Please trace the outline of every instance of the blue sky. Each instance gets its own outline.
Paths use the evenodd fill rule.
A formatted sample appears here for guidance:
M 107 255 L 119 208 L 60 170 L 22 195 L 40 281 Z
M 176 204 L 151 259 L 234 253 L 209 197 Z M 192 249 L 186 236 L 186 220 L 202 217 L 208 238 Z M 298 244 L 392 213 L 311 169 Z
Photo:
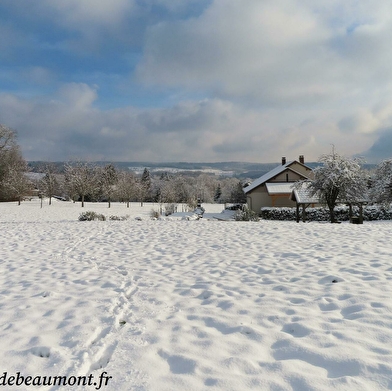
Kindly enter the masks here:
M 278 162 L 282 156 L 292 159 L 303 153 L 307 161 L 315 161 L 334 146 L 336 151 L 347 156 L 362 155 L 369 163 L 392 157 L 392 14 L 392 3 L 381 0 L 249 0 L 100 0 L 1 0 L 0 9 L 0 122 L 16 130 L 24 157 L 29 160 L 68 160 L 73 159 L 118 161 L 205 162 L 227 161 Z

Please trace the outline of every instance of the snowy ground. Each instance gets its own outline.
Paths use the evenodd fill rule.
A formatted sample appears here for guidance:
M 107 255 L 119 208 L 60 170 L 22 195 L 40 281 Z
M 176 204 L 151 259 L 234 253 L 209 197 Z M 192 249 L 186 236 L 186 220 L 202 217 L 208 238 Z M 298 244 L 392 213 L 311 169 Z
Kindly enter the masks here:
M 109 210 L 106 204 L 87 204 L 84 210 L 94 210 L 107 215 L 132 215 L 127 221 L 106 221 L 80 222 L 77 217 L 83 211 L 79 204 L 57 201 L 51 206 L 33 201 L 18 206 L 14 203 L 0 205 L 0 390 L 92 390 L 98 388 L 100 374 L 105 371 L 112 377 L 100 390 L 177 391 L 316 390 L 392 390 L 392 305 L 391 222 L 366 222 L 362 225 L 282 222 L 245 222 L 205 220 L 191 221 L 177 219 L 149 220 L 150 206 L 115 204 Z M 2 386 L 5 371 L 8 378 L 18 372 L 23 376 L 92 376 L 96 386 Z M 209 210 L 206 205 L 206 213 L 221 212 L 221 205 Z

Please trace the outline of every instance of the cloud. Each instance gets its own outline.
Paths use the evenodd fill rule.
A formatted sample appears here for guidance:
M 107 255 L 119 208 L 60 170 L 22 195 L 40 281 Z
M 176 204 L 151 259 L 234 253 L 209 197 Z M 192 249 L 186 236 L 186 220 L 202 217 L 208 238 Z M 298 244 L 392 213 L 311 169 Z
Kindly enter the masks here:
M 369 163 L 378 163 L 383 160 L 392 158 L 392 128 L 387 128 L 389 129 L 380 130 L 378 135 L 378 139 L 374 143 L 369 149 L 359 154 L 359 155 L 364 157 Z
M 362 108 L 363 109 L 356 110 L 355 114 L 345 117 L 340 120 L 338 124 L 339 128 L 344 132 L 351 133 L 372 133 L 379 129 L 379 128 L 382 123 L 382 118 L 380 118 L 376 115 L 372 111 L 368 109 Z
M 100 110 L 94 105 L 99 96 L 99 91 L 96 87 L 83 84 L 70 83 L 62 86 L 52 97 L 27 98 L 22 99 L 10 94 L 0 94 L 0 121 L 16 129 L 19 134 L 19 141 L 26 158 L 30 160 L 66 160 L 72 158 L 85 156 L 94 159 L 119 160 L 209 161 L 238 160 L 259 161 L 261 157 L 276 161 L 284 149 L 296 142 L 296 128 L 290 136 L 286 131 L 281 131 L 276 123 L 276 114 L 245 109 L 230 102 L 218 99 L 182 102 L 176 105 L 166 108 L 144 109 L 129 107 L 111 110 Z M 279 148 L 273 148 L 275 142 L 281 144 Z M 266 138 L 265 132 L 271 131 L 270 137 Z
M 390 42 L 392 34 L 392 5 L 382 0 L 318 0 L 247 0 L 244 4 L 234 0 L 116 0 L 112 2 L 102 0 L 26 1 L 3 0 L 0 5 L 0 31 L 9 41 L 0 43 L 3 55 L 0 61 L 0 121 L 18 130 L 21 145 L 28 159 L 64 159 L 87 156 L 111 160 L 222 161 L 227 160 L 278 161 L 281 156 L 294 157 L 304 153 L 309 161 L 330 150 L 332 143 L 341 154 L 351 155 L 378 146 L 392 127 L 392 87 L 389 82 L 392 76 Z
M 390 25 L 384 16 L 374 11 L 375 4 L 368 2 L 355 12 L 355 19 L 347 12 L 340 16 L 334 2 L 309 2 L 286 0 L 278 2 L 271 0 L 262 1 L 250 0 L 245 5 L 233 0 L 215 0 L 203 14 L 189 20 L 167 21 L 148 28 L 143 58 L 138 69 L 138 77 L 148 85 L 179 86 L 191 89 L 207 89 L 224 98 L 236 97 L 247 98 L 263 104 L 275 105 L 324 103 L 327 99 L 340 99 L 363 88 L 364 84 L 371 89 L 371 83 L 381 83 L 380 71 L 383 77 L 392 75 L 390 66 L 391 52 L 386 50 L 391 33 Z M 353 9 L 358 5 L 351 1 L 347 9 Z M 371 56 L 365 57 L 369 52 Z

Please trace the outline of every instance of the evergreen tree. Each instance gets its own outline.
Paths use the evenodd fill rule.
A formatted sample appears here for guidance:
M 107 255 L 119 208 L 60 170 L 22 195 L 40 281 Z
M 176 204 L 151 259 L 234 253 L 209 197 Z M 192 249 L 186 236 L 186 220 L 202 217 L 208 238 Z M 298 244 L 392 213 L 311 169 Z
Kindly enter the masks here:
M 215 192 L 214 199 L 215 202 L 219 202 L 221 198 L 222 194 L 222 192 L 220 184 L 218 184 L 218 185 Z
M 246 195 L 243 190 L 243 187 L 241 181 L 238 181 L 238 182 L 234 189 L 232 190 L 230 198 L 231 198 L 230 202 L 234 203 L 238 203 L 245 204 L 246 202 Z
M 145 168 L 142 174 L 139 184 L 139 193 L 140 197 L 141 205 L 143 205 L 143 202 L 147 202 L 150 200 L 151 188 L 151 178 L 149 170 Z

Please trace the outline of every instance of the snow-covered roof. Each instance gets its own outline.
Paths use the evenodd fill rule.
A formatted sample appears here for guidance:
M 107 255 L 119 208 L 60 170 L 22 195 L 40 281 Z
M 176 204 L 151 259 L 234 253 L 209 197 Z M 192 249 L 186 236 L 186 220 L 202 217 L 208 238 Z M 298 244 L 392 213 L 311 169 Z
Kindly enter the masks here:
M 308 186 L 305 182 L 300 188 L 296 188 L 292 189 L 291 200 L 295 201 L 298 203 L 304 203 L 315 204 L 320 203 L 319 197 L 311 195 Z
M 287 164 L 280 165 L 276 167 L 270 171 L 254 181 L 248 186 L 243 189 L 245 193 L 245 194 L 256 188 L 261 185 L 288 169 L 292 171 L 297 173 L 303 177 L 304 177 L 304 175 L 295 170 L 291 169 L 290 165 L 297 161 L 293 160 L 286 163 Z M 290 190 L 289 193 L 291 192 Z
M 270 195 L 277 194 L 291 194 L 293 190 L 293 183 L 291 182 L 286 182 L 282 183 L 276 182 L 270 182 L 265 184 L 268 192 Z

